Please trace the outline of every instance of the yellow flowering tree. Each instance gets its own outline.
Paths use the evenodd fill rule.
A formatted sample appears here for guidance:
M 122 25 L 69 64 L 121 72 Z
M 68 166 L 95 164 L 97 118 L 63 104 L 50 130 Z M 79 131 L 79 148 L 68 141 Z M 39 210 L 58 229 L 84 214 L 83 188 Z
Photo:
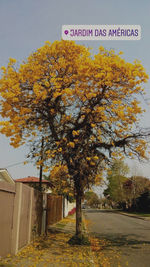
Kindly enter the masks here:
M 89 49 L 72 41 L 65 41 L 63 40 L 52 43 L 46 42 L 44 46 L 38 49 L 27 58 L 20 66 L 16 67 L 16 60 L 11 58 L 7 67 L 2 67 L 3 74 L 0 81 L 1 107 L 0 115 L 5 119 L 0 123 L 1 127 L 1 132 L 10 138 L 10 144 L 17 147 L 25 143 L 29 142 L 31 149 L 30 154 L 37 160 L 37 164 L 43 164 L 43 168 L 47 169 L 50 163 L 62 166 L 65 166 L 65 170 L 69 178 L 73 183 L 76 200 L 76 235 L 81 237 L 81 200 L 85 189 L 90 184 L 100 181 L 102 172 L 112 159 L 124 155 L 131 157 L 137 156 L 140 158 L 145 158 L 146 143 L 145 138 L 150 134 L 139 128 L 139 116 L 143 111 L 137 98 L 140 94 L 144 93 L 143 84 L 147 81 L 148 77 L 142 65 L 137 60 L 132 64 L 127 62 L 121 58 L 121 54 L 115 54 L 114 50 L 107 51 L 101 46 L 97 55 L 93 58 L 90 53 Z M 44 143 L 41 156 L 41 138 L 44 137 Z
M 62 165 L 58 163 L 59 164 L 54 165 L 51 170 L 50 176 L 49 178 L 54 186 L 53 191 L 53 193 L 60 194 L 61 194 L 67 197 L 72 200 L 73 200 L 74 194 L 74 187 L 73 182 L 68 172 L 68 170 L 67 165 Z

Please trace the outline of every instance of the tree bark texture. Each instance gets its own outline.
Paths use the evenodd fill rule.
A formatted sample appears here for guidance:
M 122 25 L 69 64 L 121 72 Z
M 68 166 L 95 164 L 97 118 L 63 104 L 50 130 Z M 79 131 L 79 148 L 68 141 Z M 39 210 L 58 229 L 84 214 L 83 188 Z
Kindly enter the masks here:
M 77 192 L 76 199 L 76 234 L 77 236 L 81 236 L 82 232 L 82 218 L 81 203 L 81 197 L 80 192 Z
M 81 184 L 81 179 L 78 179 L 75 184 L 76 192 L 76 236 L 81 237 L 82 233 L 82 213 L 81 204 L 83 192 Z

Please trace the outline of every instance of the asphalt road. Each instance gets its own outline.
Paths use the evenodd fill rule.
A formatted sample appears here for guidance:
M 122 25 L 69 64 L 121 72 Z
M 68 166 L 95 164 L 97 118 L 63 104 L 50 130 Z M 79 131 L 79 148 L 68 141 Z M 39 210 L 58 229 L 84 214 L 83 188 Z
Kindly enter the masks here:
M 90 233 L 94 234 L 99 240 L 106 240 L 106 244 L 108 241 L 108 245 L 104 248 L 104 252 L 107 256 L 112 255 L 112 251 L 120 254 L 120 259 L 121 267 L 127 266 L 130 267 L 150 267 L 150 221 L 137 218 L 130 217 L 110 211 L 98 210 L 86 210 L 84 211 L 86 219 L 88 219 L 89 223 L 88 229 Z M 111 267 L 115 267 L 119 266 L 115 260 L 112 260 Z

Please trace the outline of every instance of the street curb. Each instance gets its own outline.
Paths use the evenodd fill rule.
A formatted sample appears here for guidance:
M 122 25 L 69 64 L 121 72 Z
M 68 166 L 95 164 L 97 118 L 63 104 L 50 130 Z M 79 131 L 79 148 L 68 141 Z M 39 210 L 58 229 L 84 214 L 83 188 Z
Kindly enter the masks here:
M 147 221 L 148 220 L 150 220 L 149 218 L 145 217 L 141 217 L 137 215 L 131 214 L 126 213 L 118 211 L 113 211 L 113 212 L 126 216 L 139 219 Z
M 82 222 L 84 223 L 85 231 L 88 236 L 90 236 L 89 232 L 86 225 L 83 221 L 83 220 L 87 220 L 85 218 L 84 212 L 82 210 L 82 220 L 83 218 Z M 91 259 L 92 257 L 91 262 L 93 264 L 92 267 L 96 267 L 96 262 L 95 264 L 93 253 L 91 248 L 91 244 L 90 247 Z

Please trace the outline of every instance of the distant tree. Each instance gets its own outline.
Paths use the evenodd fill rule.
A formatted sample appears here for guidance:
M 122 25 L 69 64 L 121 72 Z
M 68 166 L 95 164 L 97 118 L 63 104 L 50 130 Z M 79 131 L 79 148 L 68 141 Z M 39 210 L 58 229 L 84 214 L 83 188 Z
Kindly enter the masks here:
M 110 169 L 106 178 L 108 182 L 108 186 L 107 187 L 104 191 L 104 194 L 108 199 L 117 204 L 121 203 L 124 201 L 125 197 L 124 186 L 123 188 L 124 183 L 127 179 L 126 175 L 127 175 L 129 171 L 129 167 L 122 161 L 117 160 L 115 161 L 114 161 Z
M 87 191 L 86 193 L 85 191 L 85 196 L 86 204 L 91 207 L 95 207 L 94 208 L 98 207 L 99 203 L 100 205 L 100 200 L 98 196 L 95 192 L 91 191 Z

